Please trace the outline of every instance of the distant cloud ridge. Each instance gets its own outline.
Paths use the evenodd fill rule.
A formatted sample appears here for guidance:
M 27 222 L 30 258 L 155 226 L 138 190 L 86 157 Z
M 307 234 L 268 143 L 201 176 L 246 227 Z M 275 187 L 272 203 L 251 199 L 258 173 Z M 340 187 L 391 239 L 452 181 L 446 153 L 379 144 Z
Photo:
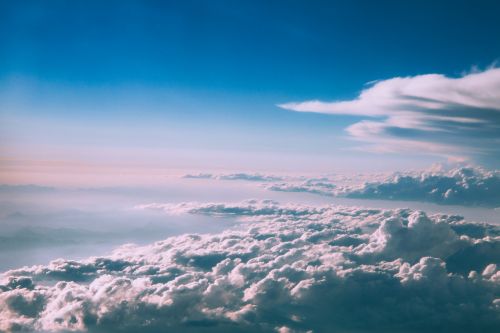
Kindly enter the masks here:
M 424 172 L 419 175 L 414 176 L 410 175 L 396 175 L 384 182 L 370 183 L 366 183 L 359 189 L 355 189 L 348 192 L 347 197 L 355 198 L 402 200 L 425 201 L 443 204 L 474 205 L 483 205 L 496 207 L 500 207 L 500 173 L 497 171 L 487 171 L 477 168 L 456 168 L 444 174 L 440 173 Z
M 268 190 L 274 191 L 311 193 L 326 196 L 356 198 L 430 202 L 438 204 L 474 206 L 500 207 L 500 172 L 496 170 L 488 171 L 478 167 L 457 167 L 447 171 L 443 170 L 397 173 L 380 180 L 364 183 L 360 185 L 352 184 L 337 186 L 335 181 L 327 178 L 306 180 L 301 182 L 291 181 L 274 183 L 266 186 Z
M 183 176 L 183 178 L 190 179 L 205 179 L 228 180 L 233 180 L 256 181 L 261 182 L 280 181 L 285 178 L 278 176 L 272 175 L 268 175 L 256 173 L 242 173 L 222 174 L 200 173 L 198 174 L 187 174 Z

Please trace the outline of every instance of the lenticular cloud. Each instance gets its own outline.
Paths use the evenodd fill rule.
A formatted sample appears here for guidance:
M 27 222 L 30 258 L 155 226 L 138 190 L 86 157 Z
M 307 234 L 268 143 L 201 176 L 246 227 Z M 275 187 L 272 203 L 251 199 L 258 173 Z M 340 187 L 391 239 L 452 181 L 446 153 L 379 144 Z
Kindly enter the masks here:
M 246 201 L 234 204 L 216 203 L 151 204 L 138 207 L 142 209 L 158 209 L 170 214 L 202 214 L 237 217 L 245 221 L 240 227 L 217 234 L 176 236 L 145 247 L 123 246 L 110 255 L 80 261 L 56 260 L 45 266 L 26 267 L 4 273 L 0 293 L 0 331 L 23 331 L 160 332 L 336 332 L 491 331 L 500 324 L 499 228 L 489 225 L 469 223 L 456 216 L 431 215 L 409 210 L 378 210 L 324 206 L 283 205 L 273 201 Z

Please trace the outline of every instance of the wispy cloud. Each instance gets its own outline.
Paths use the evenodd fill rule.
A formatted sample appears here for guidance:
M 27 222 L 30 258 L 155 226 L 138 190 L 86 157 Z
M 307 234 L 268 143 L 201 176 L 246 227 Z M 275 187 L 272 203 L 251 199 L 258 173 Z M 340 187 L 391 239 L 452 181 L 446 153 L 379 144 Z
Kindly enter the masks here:
M 263 174 L 255 173 L 243 173 L 221 174 L 199 173 L 197 174 L 187 174 L 183 176 L 183 178 L 190 179 L 203 179 L 226 180 L 237 180 L 252 181 L 261 182 L 278 181 L 286 179 L 281 176 Z
M 500 68 L 490 68 L 481 72 L 473 72 L 458 78 L 452 78 L 437 74 L 420 75 L 412 77 L 398 77 L 374 82 L 361 92 L 358 98 L 348 101 L 325 102 L 316 100 L 312 101 L 286 103 L 277 105 L 285 109 L 294 111 L 356 116 L 366 118 L 346 128 L 351 138 L 368 143 L 360 149 L 381 152 L 414 152 L 452 156 L 467 155 L 484 152 L 499 154 L 498 144 L 500 140 Z

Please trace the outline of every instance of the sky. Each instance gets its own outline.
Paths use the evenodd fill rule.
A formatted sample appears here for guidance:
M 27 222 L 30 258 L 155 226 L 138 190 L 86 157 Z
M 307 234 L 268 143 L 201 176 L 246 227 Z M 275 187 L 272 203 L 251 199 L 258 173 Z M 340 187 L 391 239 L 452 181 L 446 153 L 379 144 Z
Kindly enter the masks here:
M 471 162 L 491 168 L 499 168 L 499 100 L 500 74 L 495 65 L 500 55 L 498 14 L 500 5 L 497 1 L 236 1 L 49 1 L 0 1 L 0 174 L 2 183 L 62 184 L 143 181 L 146 174 L 181 174 L 191 170 L 254 171 L 290 173 L 391 171 L 425 167 L 437 162 Z
M 500 325 L 500 1 L 422 0 L 338 0 L 166 1 L 0 0 L 0 332 L 267 332 L 272 333 L 327 332 L 494 332 Z

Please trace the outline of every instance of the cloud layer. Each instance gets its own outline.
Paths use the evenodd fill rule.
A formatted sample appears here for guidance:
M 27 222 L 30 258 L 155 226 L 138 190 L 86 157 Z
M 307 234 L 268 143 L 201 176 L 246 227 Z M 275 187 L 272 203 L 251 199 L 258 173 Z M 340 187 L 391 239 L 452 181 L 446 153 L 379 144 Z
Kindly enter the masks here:
M 287 192 L 302 192 L 321 195 L 326 196 L 336 196 L 341 192 L 341 188 L 336 185 L 333 181 L 327 178 L 313 178 L 298 182 L 284 182 L 276 183 L 266 186 L 267 189 L 272 191 Z
M 0 330 L 122 332 L 156 332 L 163 331 L 186 332 L 332 332 L 493 331 L 500 323 L 499 229 L 493 226 L 468 223 L 455 216 L 427 216 L 423 213 L 406 210 L 376 210 L 327 206 L 282 205 L 272 201 L 252 201 L 233 203 L 144 204 L 143 209 L 159 209 L 171 214 L 197 214 L 238 217 L 246 221 L 244 227 L 210 235 L 187 235 L 172 237 L 145 247 L 123 246 L 109 256 L 92 258 L 80 261 L 56 260 L 46 266 L 26 267 L 4 273 L 0 289 Z
M 323 113 L 335 115 L 348 115 L 368 118 L 349 126 L 346 130 L 351 138 L 367 143 L 362 149 L 380 152 L 400 152 L 427 153 L 455 157 L 482 153 L 499 155 L 500 130 L 500 68 L 491 68 L 482 72 L 474 72 L 458 78 L 452 78 L 437 74 L 420 75 L 412 77 L 399 77 L 378 81 L 361 92 L 356 100 L 331 102 L 310 101 L 280 104 L 281 108 L 294 111 Z
M 383 180 L 374 182 L 366 182 L 361 185 L 348 185 L 338 186 L 332 181 L 327 178 L 306 180 L 301 182 L 278 182 L 265 187 L 272 191 L 295 192 L 303 192 L 328 196 L 368 199 L 377 199 L 411 201 L 422 201 L 440 204 L 461 205 L 472 205 L 494 207 L 500 207 L 500 173 L 496 171 L 486 171 L 480 168 L 462 167 L 446 171 L 428 171 L 408 173 L 397 173 Z
M 482 205 L 496 207 L 500 207 L 500 174 L 495 171 L 489 172 L 474 168 L 458 168 L 445 173 L 440 173 L 424 172 L 419 175 L 414 176 L 408 175 L 397 175 L 390 178 L 383 182 L 375 183 L 366 183 L 359 189 L 350 190 L 347 194 L 348 197 L 378 199 L 407 200 L 426 201 L 443 204 L 476 205 Z
M 254 181 L 263 182 L 276 181 L 280 181 L 285 179 L 279 176 L 271 175 L 267 175 L 256 173 L 244 173 L 222 174 L 200 173 L 198 174 L 187 174 L 183 176 L 183 178 L 192 179 L 205 179 L 228 180 L 235 180 Z

